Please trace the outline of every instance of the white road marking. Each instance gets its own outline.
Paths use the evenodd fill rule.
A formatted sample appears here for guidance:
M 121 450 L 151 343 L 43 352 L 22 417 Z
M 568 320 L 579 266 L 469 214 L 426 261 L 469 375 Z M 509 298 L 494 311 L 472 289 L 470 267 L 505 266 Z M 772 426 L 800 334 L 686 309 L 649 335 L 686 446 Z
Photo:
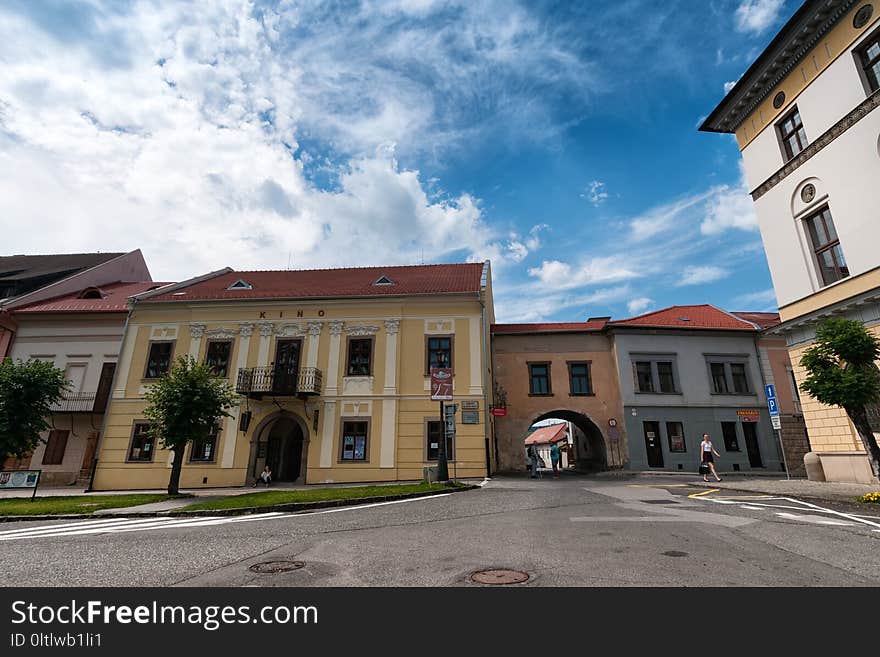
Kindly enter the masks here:
M 776 515 L 783 518 L 801 521 L 816 524 L 838 526 L 853 526 L 855 523 L 844 521 L 826 519 L 820 516 L 796 514 L 784 512 L 777 512 Z
M 831 524 L 851 527 L 853 522 L 866 525 L 877 528 L 873 531 L 880 531 L 880 523 L 875 520 L 870 520 L 863 516 L 840 512 L 794 498 L 786 497 L 774 497 L 766 499 L 784 501 L 801 506 L 793 506 L 777 504 L 770 504 L 765 501 L 759 502 L 750 502 L 749 506 L 778 509 L 789 509 L 803 511 L 807 509 L 826 514 L 837 516 L 852 522 L 824 522 L 815 524 Z M 704 496 L 690 498 L 691 499 L 714 502 L 720 504 L 736 504 L 737 502 L 730 500 L 720 499 Z M 798 514 L 776 514 L 785 517 L 803 519 L 817 516 L 798 516 Z M 813 522 L 808 519 L 804 522 Z
M 448 496 L 452 493 L 444 494 L 319 510 L 308 514 L 297 514 L 281 512 L 271 512 L 242 516 L 202 516 L 190 517 L 160 516 L 145 518 L 110 518 L 51 525 L 31 526 L 14 530 L 0 531 L 0 542 L 27 539 L 64 537 L 103 534 L 114 534 L 153 530 L 180 529 L 238 523 L 301 517 L 307 515 L 315 515 L 405 503 Z

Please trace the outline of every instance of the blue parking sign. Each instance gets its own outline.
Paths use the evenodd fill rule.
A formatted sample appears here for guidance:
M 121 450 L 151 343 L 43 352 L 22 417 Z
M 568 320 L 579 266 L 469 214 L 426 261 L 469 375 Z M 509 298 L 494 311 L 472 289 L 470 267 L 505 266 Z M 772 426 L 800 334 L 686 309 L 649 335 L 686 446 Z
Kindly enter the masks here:
M 770 398 L 774 398 L 776 397 L 775 393 L 775 389 L 773 384 L 769 384 L 765 385 L 765 395 L 768 399 Z

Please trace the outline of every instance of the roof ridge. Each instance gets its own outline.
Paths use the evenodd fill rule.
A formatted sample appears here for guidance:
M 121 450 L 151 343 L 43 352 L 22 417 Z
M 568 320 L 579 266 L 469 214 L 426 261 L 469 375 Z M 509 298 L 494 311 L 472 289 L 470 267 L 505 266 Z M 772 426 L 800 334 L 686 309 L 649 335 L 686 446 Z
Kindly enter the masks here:
M 458 266 L 469 266 L 483 268 L 484 262 L 451 262 L 447 263 L 432 263 L 400 265 L 383 265 L 367 266 L 345 267 L 332 267 L 297 269 L 274 269 L 230 270 L 237 274 L 260 273 L 281 273 L 343 271 L 378 270 L 384 270 L 408 268 L 422 268 Z

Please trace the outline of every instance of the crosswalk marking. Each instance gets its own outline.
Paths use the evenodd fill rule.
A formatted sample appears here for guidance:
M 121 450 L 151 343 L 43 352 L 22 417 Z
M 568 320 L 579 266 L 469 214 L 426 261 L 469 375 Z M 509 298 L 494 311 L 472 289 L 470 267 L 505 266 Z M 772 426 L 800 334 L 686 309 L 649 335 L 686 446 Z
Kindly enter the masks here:
M 99 534 L 113 534 L 140 531 L 197 527 L 274 519 L 288 515 L 280 511 L 246 516 L 202 516 L 189 518 L 169 517 L 158 517 L 131 519 L 127 518 L 118 518 L 76 522 L 57 525 L 46 525 L 13 530 L 0 531 L 0 541 L 8 541 L 41 538 L 50 538 Z

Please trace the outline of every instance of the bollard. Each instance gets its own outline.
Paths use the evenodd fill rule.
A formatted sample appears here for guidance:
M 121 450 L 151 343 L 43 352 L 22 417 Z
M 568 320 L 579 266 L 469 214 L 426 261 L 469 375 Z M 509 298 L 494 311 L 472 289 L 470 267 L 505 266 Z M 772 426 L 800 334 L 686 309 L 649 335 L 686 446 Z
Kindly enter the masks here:
M 812 452 L 807 452 L 804 457 L 804 463 L 808 480 L 824 482 L 825 478 L 823 467 L 819 456 Z

